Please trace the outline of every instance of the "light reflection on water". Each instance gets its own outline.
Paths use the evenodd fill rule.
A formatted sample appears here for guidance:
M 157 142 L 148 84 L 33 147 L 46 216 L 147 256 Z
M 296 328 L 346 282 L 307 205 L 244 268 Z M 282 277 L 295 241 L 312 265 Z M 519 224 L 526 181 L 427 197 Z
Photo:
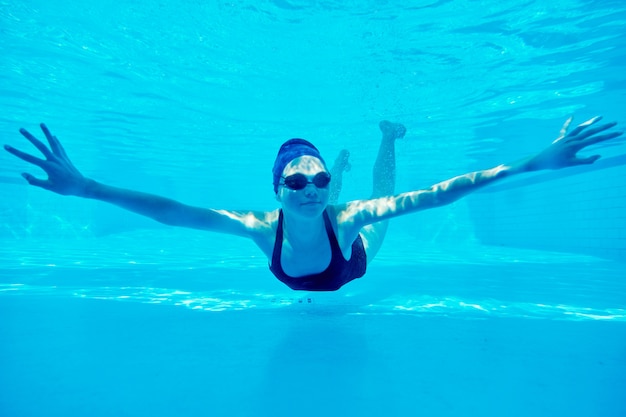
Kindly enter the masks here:
M 178 306 L 201 311 L 217 312 L 253 310 L 260 311 L 276 311 L 281 309 L 304 314 L 316 314 L 322 312 L 331 312 L 358 315 L 405 315 L 431 317 L 435 316 L 468 319 L 507 318 L 519 318 L 580 321 L 592 320 L 615 321 L 626 321 L 626 308 L 593 308 L 581 306 L 562 304 L 549 305 L 529 302 L 510 302 L 491 299 L 469 300 L 451 296 L 441 297 L 426 295 L 409 297 L 400 295 L 375 301 L 367 305 L 368 300 L 362 295 L 353 298 L 349 294 L 333 295 L 305 293 L 304 295 L 291 292 L 275 293 L 242 292 L 233 290 L 215 291 L 186 291 L 163 288 L 139 287 L 98 287 L 88 288 L 31 286 L 19 284 L 0 285 L 0 296 L 19 295 L 50 297 L 77 297 L 87 299 Z
M 424 243 L 404 242 L 402 236 L 392 235 L 370 267 L 366 276 L 333 293 L 295 292 L 283 286 L 267 271 L 267 261 L 251 243 L 241 239 L 187 231 L 167 229 L 135 232 L 90 239 L 36 241 L 31 239 L 11 242 L 11 250 L 0 253 L 0 296 L 69 297 L 178 306 L 201 311 L 293 311 L 317 314 L 331 311 L 342 314 L 381 315 L 444 316 L 473 319 L 500 317 L 565 320 L 597 320 L 626 321 L 626 284 L 622 278 L 625 268 L 624 264 L 581 255 L 467 245 L 450 248 Z

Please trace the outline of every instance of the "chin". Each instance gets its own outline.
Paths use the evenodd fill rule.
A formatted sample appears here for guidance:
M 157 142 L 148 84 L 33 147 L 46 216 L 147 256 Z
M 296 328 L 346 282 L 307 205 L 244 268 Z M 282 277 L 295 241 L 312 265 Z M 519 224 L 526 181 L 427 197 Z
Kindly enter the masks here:
M 326 209 L 327 205 L 322 203 L 311 203 L 309 204 L 303 204 L 299 206 L 297 211 L 297 213 L 303 217 L 311 218 L 320 216 Z

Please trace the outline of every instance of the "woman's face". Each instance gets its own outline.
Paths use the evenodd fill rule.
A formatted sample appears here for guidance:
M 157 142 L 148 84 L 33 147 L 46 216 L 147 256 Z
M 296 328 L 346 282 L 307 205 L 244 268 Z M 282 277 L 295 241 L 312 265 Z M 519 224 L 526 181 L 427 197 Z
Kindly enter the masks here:
M 316 157 L 305 155 L 295 159 L 285 166 L 277 193 L 277 200 L 281 202 L 283 210 L 295 215 L 310 218 L 320 216 L 324 211 L 328 203 L 329 195 L 329 184 L 324 187 L 319 187 L 312 183 L 315 176 L 322 173 L 322 177 L 329 172 L 322 161 Z M 303 174 L 308 182 L 304 188 L 299 190 L 294 190 L 285 185 L 285 178 L 297 174 Z

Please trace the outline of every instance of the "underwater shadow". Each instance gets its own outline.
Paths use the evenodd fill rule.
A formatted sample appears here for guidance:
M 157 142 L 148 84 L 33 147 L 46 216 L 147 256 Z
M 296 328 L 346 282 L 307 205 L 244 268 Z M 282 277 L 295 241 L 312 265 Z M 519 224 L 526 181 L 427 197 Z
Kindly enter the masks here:
M 256 416 L 269 416 L 296 415 L 300 416 L 327 415 L 356 415 L 371 414 L 375 408 L 380 408 L 380 416 L 389 412 L 389 405 L 377 390 L 386 373 L 379 353 L 370 348 L 367 330 L 364 326 L 362 317 L 348 315 L 341 311 L 331 311 L 326 310 L 296 315 L 286 326 L 284 334 L 270 351 L 264 378 L 258 392 L 260 396 L 254 406 Z

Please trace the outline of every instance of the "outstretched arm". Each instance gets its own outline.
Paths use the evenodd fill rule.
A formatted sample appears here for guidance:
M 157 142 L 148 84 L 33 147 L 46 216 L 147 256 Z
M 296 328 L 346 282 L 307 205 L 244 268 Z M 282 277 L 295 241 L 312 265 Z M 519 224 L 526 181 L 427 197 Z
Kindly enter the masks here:
M 41 128 L 49 143 L 49 148 L 26 130 L 21 128 L 19 132 L 42 153 L 45 159 L 39 158 L 5 144 L 5 150 L 23 160 L 39 167 L 45 171 L 49 177 L 45 180 L 39 179 L 28 173 L 21 174 L 29 184 L 63 195 L 70 195 L 104 201 L 163 223 L 170 225 L 202 229 L 250 237 L 268 226 L 267 214 L 260 212 L 239 212 L 207 209 L 190 206 L 165 197 L 109 186 L 84 177 L 73 165 L 58 139 L 52 135 L 47 127 L 42 123 Z
M 560 136 L 549 146 L 541 152 L 533 156 L 514 163 L 500 165 L 493 168 L 464 174 L 436 184 L 427 189 L 421 190 L 371 200 L 353 201 L 340 209 L 339 222 L 352 223 L 357 231 L 368 224 L 416 211 L 442 206 L 456 201 L 472 192 L 500 180 L 517 174 L 548 169 L 558 169 L 585 164 L 593 164 L 601 155 L 596 155 L 584 158 L 577 155 L 580 150 L 591 145 L 618 137 L 623 132 L 614 132 L 606 133 L 606 131 L 614 127 L 616 123 L 596 125 L 602 117 L 596 117 L 585 122 L 568 133 L 567 131 L 572 119 L 568 119 L 561 130 Z

